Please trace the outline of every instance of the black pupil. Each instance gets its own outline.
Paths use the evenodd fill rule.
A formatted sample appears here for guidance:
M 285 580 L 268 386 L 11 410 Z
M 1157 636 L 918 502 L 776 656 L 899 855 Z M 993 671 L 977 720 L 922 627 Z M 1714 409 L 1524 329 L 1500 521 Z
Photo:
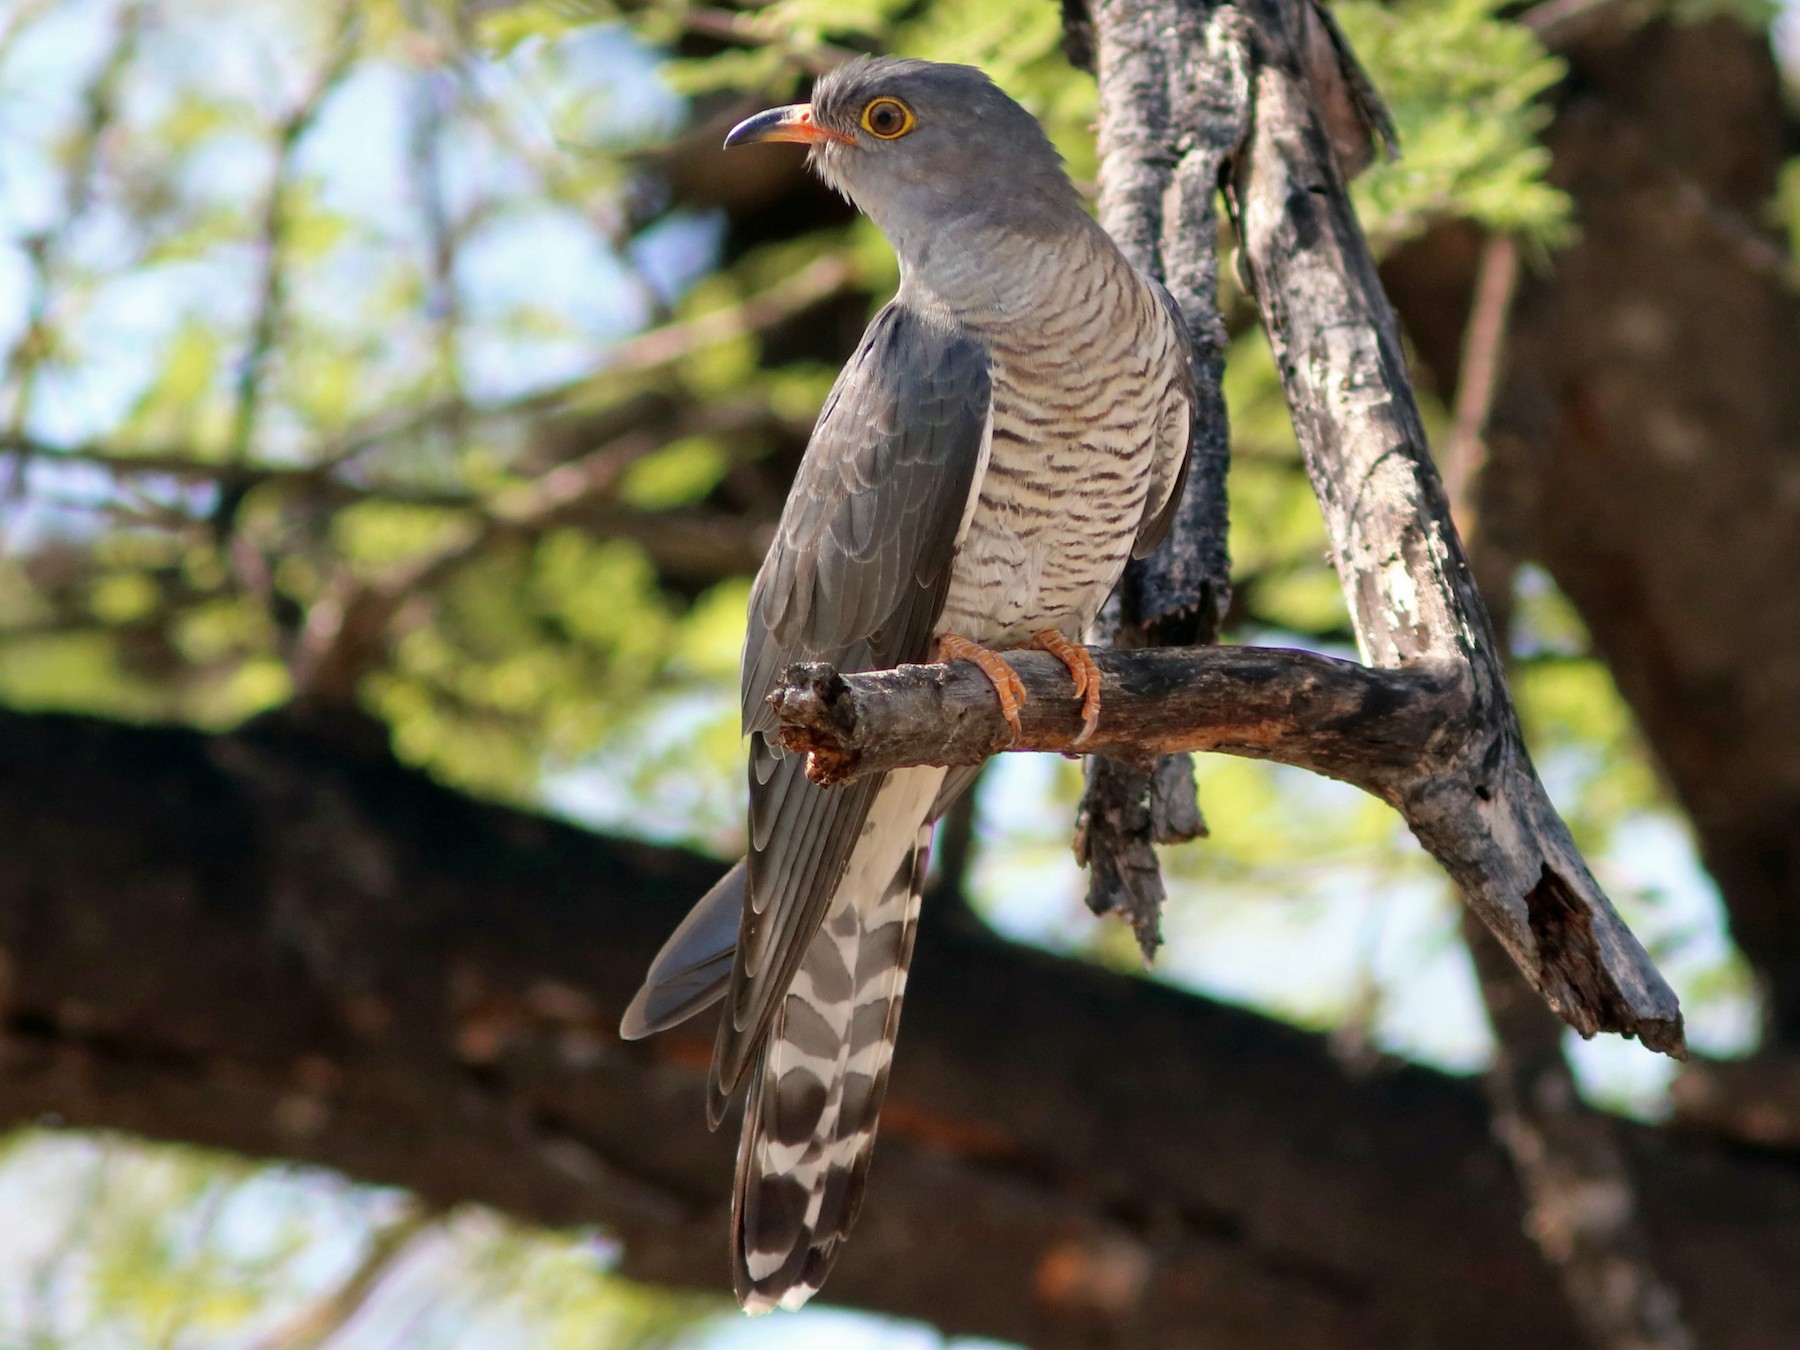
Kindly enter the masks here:
M 897 107 L 892 104 L 879 104 L 872 113 L 873 125 L 878 132 L 891 133 L 897 130 L 901 123 L 902 117 Z

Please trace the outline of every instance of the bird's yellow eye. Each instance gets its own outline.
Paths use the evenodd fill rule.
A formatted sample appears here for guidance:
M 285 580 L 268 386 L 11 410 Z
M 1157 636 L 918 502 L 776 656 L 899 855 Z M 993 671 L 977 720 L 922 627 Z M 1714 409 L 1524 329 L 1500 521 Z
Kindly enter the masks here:
M 861 126 L 873 135 L 881 139 L 896 139 L 908 133 L 914 128 L 916 121 L 914 114 L 905 104 L 891 97 L 882 97 L 872 100 L 863 110 L 860 120 Z

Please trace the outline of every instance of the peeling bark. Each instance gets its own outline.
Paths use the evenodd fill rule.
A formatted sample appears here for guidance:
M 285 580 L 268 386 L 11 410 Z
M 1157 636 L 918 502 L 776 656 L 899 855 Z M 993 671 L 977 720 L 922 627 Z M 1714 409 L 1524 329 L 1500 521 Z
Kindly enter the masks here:
M 1470 704 L 1457 670 L 1440 665 L 1387 672 L 1300 650 L 1228 647 L 1126 651 L 1090 648 L 1102 676 L 1101 717 L 1084 750 L 1130 762 L 1202 749 L 1275 760 L 1347 780 L 1399 805 L 1424 764 L 1454 746 Z M 842 675 L 826 664 L 791 666 L 770 696 L 788 750 L 809 755 L 808 773 L 817 782 L 831 785 L 918 764 L 972 765 L 1005 750 L 1073 753 L 1082 724 L 1081 704 L 1059 659 L 1045 653 L 1022 651 L 1004 655 L 1027 689 L 1016 742 L 986 676 L 968 662 Z
M 1678 1002 L 1589 873 L 1530 763 L 1507 690 L 1501 660 L 1426 445 L 1394 318 L 1334 162 L 1300 58 L 1310 11 L 1288 0 L 1244 0 L 1255 29 L 1242 58 L 1254 72 L 1251 132 L 1232 174 L 1247 261 L 1365 661 L 1384 668 L 1447 661 L 1467 669 L 1473 707 L 1455 766 L 1421 781 L 1400 807 L 1423 844 L 1457 880 L 1471 906 L 1554 1010 L 1584 1034 L 1620 1028 L 1678 1056 L 1685 1051 Z
M 1786 243 L 1765 224 L 1784 156 L 1781 84 L 1763 32 L 1721 18 L 1701 25 L 1603 26 L 1569 48 L 1575 76 L 1550 136 L 1555 180 L 1574 192 L 1582 236 L 1542 274 L 1523 283 L 1494 424 L 1494 471 L 1480 508 L 1514 549 L 1543 563 L 1573 601 L 1652 743 L 1728 904 L 1733 934 L 1765 985 L 1772 1041 L 1800 1047 L 1800 585 L 1800 479 L 1794 470 L 1800 439 L 1800 312 Z
M 1556 94 L 1552 179 L 1573 196 L 1580 236 L 1520 279 L 1478 507 L 1489 543 L 1543 566 L 1577 608 L 1686 818 L 1766 1002 L 1763 1057 L 1746 1063 L 1688 1065 L 1675 1086 L 1678 1116 L 1693 1126 L 1766 1143 L 1800 1141 L 1800 1097 L 1791 1067 L 1800 1034 L 1800 665 L 1800 495 L 1793 487 L 1800 436 L 1800 316 L 1790 251 L 1767 215 L 1794 128 L 1765 31 L 1734 21 L 1625 23 L 1603 8 L 1577 32 L 1551 31 L 1572 72 Z M 1383 270 L 1418 355 L 1442 392 L 1452 390 L 1481 240 L 1472 226 L 1448 223 L 1390 257 Z
M 1209 46 L 1213 14 L 1197 6 L 1169 13 L 1134 4 L 1106 4 L 1092 23 L 1073 5 L 1064 9 L 1071 57 L 1096 72 L 1100 88 L 1100 219 L 1134 266 L 1165 284 L 1188 329 L 1198 405 L 1183 496 L 1168 537 L 1153 555 L 1132 563 L 1095 627 L 1097 636 L 1122 649 L 1215 642 L 1230 599 L 1227 491 L 1229 435 L 1222 383 L 1227 336 L 1218 308 L 1216 192 L 1227 158 L 1243 135 L 1244 99 L 1229 85 L 1235 74 L 1224 64 L 1192 58 Z M 1076 837 L 1076 857 L 1089 869 L 1088 906 L 1096 913 L 1117 912 L 1131 923 L 1147 963 L 1160 943 L 1160 912 L 1166 896 L 1154 844 L 1183 842 L 1203 834 L 1191 763 L 1179 755 L 1154 764 L 1090 757 Z

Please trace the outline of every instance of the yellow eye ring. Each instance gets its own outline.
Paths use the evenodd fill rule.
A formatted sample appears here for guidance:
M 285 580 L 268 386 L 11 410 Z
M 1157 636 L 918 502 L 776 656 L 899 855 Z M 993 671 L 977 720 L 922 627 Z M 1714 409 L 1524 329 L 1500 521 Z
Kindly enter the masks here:
M 862 111 L 860 122 L 861 127 L 879 139 L 889 140 L 898 139 L 913 130 L 916 124 L 916 118 L 909 107 L 897 99 L 890 97 L 880 97 L 869 102 Z

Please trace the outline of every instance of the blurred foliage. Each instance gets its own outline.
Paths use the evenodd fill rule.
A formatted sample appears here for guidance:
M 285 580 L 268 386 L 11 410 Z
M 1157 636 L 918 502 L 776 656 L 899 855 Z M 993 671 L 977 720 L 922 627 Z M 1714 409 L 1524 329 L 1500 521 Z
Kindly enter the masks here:
M 295 698 L 385 720 L 398 754 L 465 788 L 727 853 L 742 845 L 735 673 L 747 580 L 844 347 L 897 275 L 880 236 L 768 157 L 718 158 L 718 131 L 851 51 L 886 50 L 980 64 L 1043 119 L 1078 182 L 1094 182 L 1094 82 L 1062 60 L 1058 6 L 1042 0 L 776 0 L 732 10 L 669 0 L 545 0 L 462 6 L 447 0 L 17 0 L 0 6 L 0 701 L 222 727 Z M 0 1212 L 35 1216 L 0 1246 L 0 1269 L 29 1273 L 0 1303 L 6 1345 L 241 1345 L 339 1295 L 385 1232 L 396 1245 L 370 1299 L 401 1319 L 378 1344 L 634 1346 L 664 1343 L 706 1309 L 610 1281 L 592 1237 L 525 1234 L 486 1216 L 421 1217 L 397 1197 L 185 1151 L 21 1135 L 0 1172 Z M 1386 807 L 1337 785 L 1256 763 L 1208 759 L 1199 770 L 1213 838 L 1171 853 L 1170 946 L 1160 972 L 1378 1047 L 1472 1067 L 1484 1036 L 1445 887 Z M 1355 188 L 1369 235 L 1383 248 L 1455 216 L 1552 248 L 1575 228 L 1537 138 L 1560 66 L 1498 0 L 1344 0 L 1335 13 L 1395 111 L 1404 153 Z M 1635 861 L 1645 820 L 1680 835 L 1622 702 L 1572 614 L 1541 575 L 1521 577 L 1515 636 L 1519 706 L 1554 792 L 1606 882 L 1682 986 L 1696 1033 L 1720 1011 L 1712 1049 L 1745 1044 L 1749 983 L 1697 881 L 1677 887 Z M 1230 352 L 1235 637 L 1347 651 L 1348 623 L 1265 342 L 1247 330 Z M 1009 758 L 983 790 L 976 893 L 1002 928 L 1133 967 L 1123 930 L 1087 922 L 1067 844 L 1077 775 L 1061 763 Z
M 1463 216 L 1496 231 L 1517 234 L 1542 247 L 1567 239 L 1570 206 L 1566 196 L 1546 182 L 1550 155 L 1536 140 L 1550 114 L 1538 98 L 1563 74 L 1562 62 L 1550 56 L 1530 29 L 1500 16 L 1509 7 L 1500 0 L 1408 0 L 1392 5 L 1357 0 L 1336 6 L 1334 13 L 1388 104 L 1401 140 L 1401 158 L 1376 165 L 1355 184 L 1357 203 L 1372 242 L 1379 250 L 1417 233 L 1433 219 Z
M 697 1327 L 726 1311 L 724 1300 L 641 1288 L 607 1274 L 613 1251 L 592 1233 L 552 1234 L 523 1229 L 476 1208 L 428 1216 L 402 1196 L 299 1168 L 257 1168 L 222 1154 L 113 1139 L 22 1132 L 11 1137 L 0 1160 L 0 1192 L 10 1213 L 31 1212 L 37 1223 L 8 1235 L 6 1262 L 29 1270 L 25 1286 L 0 1302 L 0 1344 L 21 1347 L 160 1347 L 228 1345 L 254 1350 L 298 1350 L 312 1346 L 404 1346 L 408 1350 L 489 1350 L 508 1345 L 543 1350 L 655 1350 L 693 1342 Z

